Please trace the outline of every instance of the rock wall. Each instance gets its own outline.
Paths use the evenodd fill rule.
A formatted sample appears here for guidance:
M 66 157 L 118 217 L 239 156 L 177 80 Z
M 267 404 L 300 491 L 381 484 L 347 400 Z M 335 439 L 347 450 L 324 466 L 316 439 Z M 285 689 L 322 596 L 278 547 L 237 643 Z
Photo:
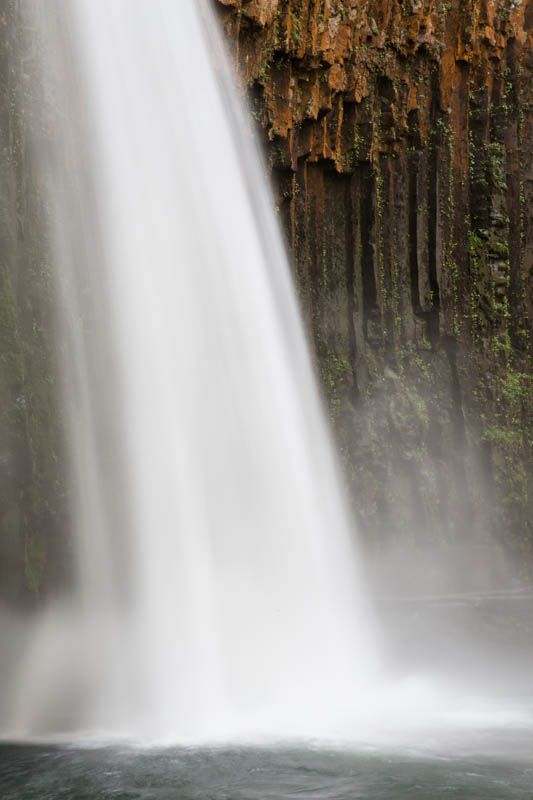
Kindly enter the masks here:
M 532 467 L 533 402 L 530 351 L 533 305 L 533 0 L 216 0 L 216 4 L 249 95 L 251 114 L 263 128 L 280 214 L 293 258 L 296 278 L 342 454 L 353 503 L 367 538 L 378 549 L 395 541 L 415 555 L 421 543 L 471 551 L 464 567 L 470 582 L 477 562 L 497 572 L 497 543 L 503 543 L 519 575 L 530 575 L 533 540 Z
M 67 559 L 68 546 L 66 542 L 67 521 L 61 449 L 61 425 L 56 393 L 57 373 L 53 342 L 53 281 L 46 243 L 46 204 L 31 165 L 32 133 L 47 124 L 28 101 L 39 91 L 34 64 L 35 50 L 22 19 L 18 0 L 0 0 L 0 399 L 0 601 L 9 600 L 19 607 L 35 603 L 49 586 L 57 585 Z

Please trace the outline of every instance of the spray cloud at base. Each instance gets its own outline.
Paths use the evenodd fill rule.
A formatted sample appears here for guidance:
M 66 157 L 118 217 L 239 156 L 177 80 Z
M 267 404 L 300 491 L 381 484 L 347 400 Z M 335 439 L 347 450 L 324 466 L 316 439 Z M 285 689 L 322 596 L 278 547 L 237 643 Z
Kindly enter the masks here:
M 170 739 L 211 739 L 259 735 L 370 738 L 376 733 L 443 722 L 452 692 L 411 674 L 399 687 L 381 671 L 377 627 L 363 586 L 359 556 L 298 315 L 285 256 L 262 170 L 243 121 L 208 9 L 195 3 L 92 2 L 81 0 L 67 10 L 59 4 L 30 4 L 47 38 L 56 106 L 55 141 L 40 158 L 48 181 L 64 362 L 64 393 L 74 489 L 75 546 L 73 592 L 34 621 L 7 706 L 7 734 L 28 737 L 67 730 Z

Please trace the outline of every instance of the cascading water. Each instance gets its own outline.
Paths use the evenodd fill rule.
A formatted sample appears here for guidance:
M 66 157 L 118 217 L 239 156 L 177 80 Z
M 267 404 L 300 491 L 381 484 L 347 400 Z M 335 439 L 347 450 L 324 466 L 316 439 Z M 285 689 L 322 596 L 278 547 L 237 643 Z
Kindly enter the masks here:
M 358 574 L 356 552 L 291 284 L 288 267 L 261 165 L 241 113 L 208 4 L 194 0 L 82 0 L 67 4 L 43 0 L 29 5 L 43 32 L 48 64 L 55 144 L 42 162 L 48 171 L 54 249 L 63 317 L 61 328 L 75 498 L 76 576 L 73 596 L 50 609 L 36 626 L 8 713 L 8 729 L 22 735 L 70 727 L 141 735 L 209 738 L 255 733 L 320 735 L 345 717 L 356 718 L 361 689 L 372 672 L 375 647 Z

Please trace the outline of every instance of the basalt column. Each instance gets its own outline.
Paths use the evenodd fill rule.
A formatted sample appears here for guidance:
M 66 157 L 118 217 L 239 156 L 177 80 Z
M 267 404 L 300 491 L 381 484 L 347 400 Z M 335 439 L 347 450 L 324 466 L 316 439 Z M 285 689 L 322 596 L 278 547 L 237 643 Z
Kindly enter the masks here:
M 533 313 L 533 230 L 531 206 L 533 187 L 533 0 L 217 0 L 217 5 L 251 101 L 251 113 L 261 128 L 294 270 L 351 490 L 354 507 L 367 537 L 377 547 L 395 541 L 415 551 L 423 543 L 471 553 L 493 554 L 481 562 L 495 565 L 498 546 L 515 556 L 519 573 L 529 574 L 533 547 L 531 467 L 533 412 L 530 342 Z

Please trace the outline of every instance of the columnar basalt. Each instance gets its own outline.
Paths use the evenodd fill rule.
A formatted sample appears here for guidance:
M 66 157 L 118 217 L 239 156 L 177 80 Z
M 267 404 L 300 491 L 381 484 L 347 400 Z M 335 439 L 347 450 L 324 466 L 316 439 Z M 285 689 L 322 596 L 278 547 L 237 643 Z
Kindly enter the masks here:
M 489 548 L 493 537 L 515 553 L 527 573 L 522 557 L 533 545 L 531 482 L 533 402 L 529 349 L 533 315 L 533 228 L 531 206 L 533 186 L 533 0 L 218 0 L 217 5 L 250 96 L 251 112 L 265 131 L 266 149 L 301 296 L 358 515 L 370 541 L 433 542 L 452 547 Z

